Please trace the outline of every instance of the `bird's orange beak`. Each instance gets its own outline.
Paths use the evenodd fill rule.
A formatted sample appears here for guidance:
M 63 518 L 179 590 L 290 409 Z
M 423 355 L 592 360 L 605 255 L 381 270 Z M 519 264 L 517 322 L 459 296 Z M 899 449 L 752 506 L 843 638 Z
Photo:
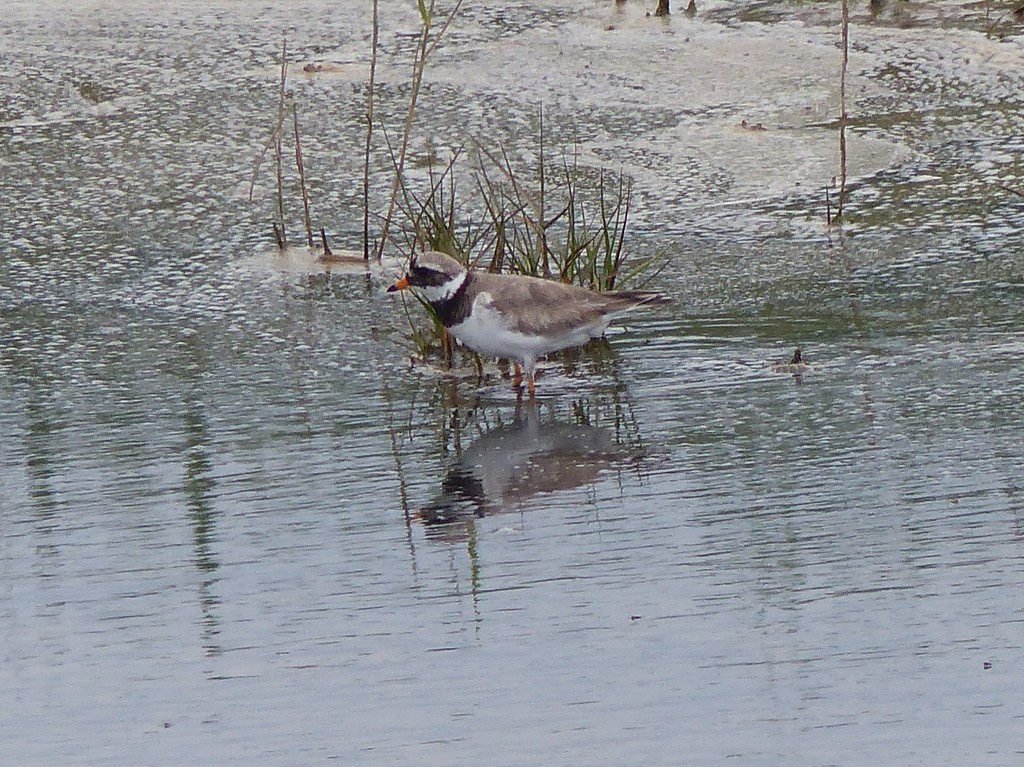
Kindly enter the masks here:
M 387 292 L 395 292 L 407 289 L 409 287 L 408 276 L 404 274 L 394 282 L 395 283 L 387 288 Z

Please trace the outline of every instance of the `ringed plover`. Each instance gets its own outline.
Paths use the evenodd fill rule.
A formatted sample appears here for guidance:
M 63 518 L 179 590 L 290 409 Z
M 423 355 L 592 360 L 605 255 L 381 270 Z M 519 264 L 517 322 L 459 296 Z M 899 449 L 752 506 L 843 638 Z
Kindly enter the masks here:
M 511 359 L 515 367 L 515 386 L 521 385 L 521 366 L 525 370 L 530 396 L 535 395 L 535 371 L 538 358 L 559 350 L 582 345 L 591 339 L 602 336 L 612 320 L 641 305 L 674 303 L 671 299 L 652 291 L 619 291 L 597 292 L 578 286 L 530 276 L 500 274 L 472 271 L 448 255 L 434 251 L 412 255 L 408 269 L 387 291 L 392 292 L 413 288 L 430 304 L 445 327 L 463 345 L 484 356 Z

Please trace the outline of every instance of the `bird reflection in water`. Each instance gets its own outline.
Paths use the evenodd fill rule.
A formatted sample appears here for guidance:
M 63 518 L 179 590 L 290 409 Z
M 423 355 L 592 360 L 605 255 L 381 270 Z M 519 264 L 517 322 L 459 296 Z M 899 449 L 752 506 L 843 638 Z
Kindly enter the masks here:
M 620 447 L 610 429 L 590 425 L 581 417 L 578 423 L 560 422 L 551 416 L 542 418 L 535 402 L 521 406 L 511 424 L 492 429 L 465 449 L 456 463 L 449 468 L 437 497 L 417 513 L 417 518 L 426 525 L 428 536 L 456 541 L 465 537 L 468 525 L 478 518 L 493 514 L 527 510 L 535 496 L 576 488 L 594 482 L 602 471 L 640 458 L 638 449 Z

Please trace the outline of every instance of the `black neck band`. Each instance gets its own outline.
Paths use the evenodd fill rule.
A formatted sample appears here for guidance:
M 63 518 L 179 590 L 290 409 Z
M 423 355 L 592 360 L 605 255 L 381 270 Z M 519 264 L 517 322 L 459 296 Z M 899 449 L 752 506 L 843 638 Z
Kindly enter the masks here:
M 447 298 L 431 303 L 433 309 L 444 326 L 449 328 L 463 322 L 471 310 L 472 302 L 467 299 L 467 289 L 472 278 L 472 273 L 466 273 L 464 280 L 454 294 Z

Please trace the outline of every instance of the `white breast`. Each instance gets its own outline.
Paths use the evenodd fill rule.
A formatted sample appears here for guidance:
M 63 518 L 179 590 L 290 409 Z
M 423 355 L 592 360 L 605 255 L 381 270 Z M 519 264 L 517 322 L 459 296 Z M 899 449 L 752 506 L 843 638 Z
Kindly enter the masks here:
M 492 307 L 492 295 L 486 291 L 476 297 L 470 314 L 462 323 L 448 328 L 453 336 L 464 345 L 484 356 L 519 359 L 530 365 L 536 358 L 561 349 L 581 345 L 591 338 L 602 334 L 607 324 L 603 322 L 596 326 L 578 327 L 569 332 L 556 335 L 528 335 L 512 329 L 514 319 L 501 314 Z

